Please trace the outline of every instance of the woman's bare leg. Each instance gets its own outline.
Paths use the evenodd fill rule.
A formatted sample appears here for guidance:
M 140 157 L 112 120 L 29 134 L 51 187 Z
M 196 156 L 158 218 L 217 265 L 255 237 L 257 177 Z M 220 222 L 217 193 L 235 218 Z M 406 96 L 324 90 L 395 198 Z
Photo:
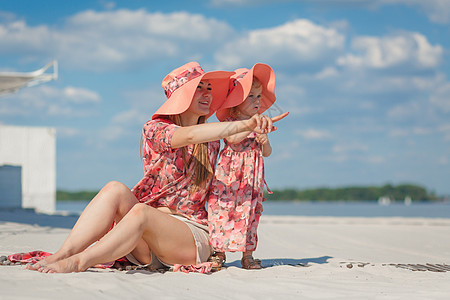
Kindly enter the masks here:
M 135 204 L 139 203 L 132 192 L 124 184 L 117 182 L 110 182 L 96 195 L 82 213 L 69 235 L 61 247 L 57 252 L 34 265 L 27 268 L 35 270 L 45 265 L 49 264 L 81 252 L 105 235 L 111 227 L 113 221 L 119 222 L 130 210 Z
M 188 226 L 181 221 L 145 204 L 136 204 L 124 218 L 96 244 L 82 252 L 52 264 L 43 267 L 38 271 L 45 272 L 79 272 L 97 264 L 115 260 L 131 252 L 138 244 L 142 237 L 151 251 L 163 261 L 169 264 L 179 263 L 182 264 L 195 264 L 196 260 L 196 248 L 193 236 Z

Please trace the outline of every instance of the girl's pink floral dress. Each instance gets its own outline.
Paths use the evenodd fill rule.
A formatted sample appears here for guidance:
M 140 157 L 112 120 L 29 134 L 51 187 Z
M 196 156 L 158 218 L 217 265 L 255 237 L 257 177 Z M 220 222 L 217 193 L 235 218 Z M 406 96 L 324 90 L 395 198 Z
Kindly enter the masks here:
M 219 160 L 208 201 L 208 219 L 211 244 L 215 251 L 225 252 L 229 251 L 234 252 L 255 251 L 257 244 L 257 228 L 261 214 L 263 210 L 262 206 L 264 186 L 264 163 L 260 145 L 256 140 L 256 133 L 251 133 L 246 139 L 236 144 L 229 143 L 225 140 L 225 148 L 220 152 Z
M 141 180 L 132 190 L 134 194 L 141 203 L 145 203 L 153 207 L 159 207 L 164 206 L 176 211 L 181 215 L 198 223 L 207 225 L 207 213 L 205 204 L 212 179 L 208 181 L 204 188 L 200 188 L 195 192 L 189 194 L 190 183 L 192 182 L 193 170 L 190 168 L 186 173 L 182 156 L 182 148 L 172 149 L 170 146 L 172 137 L 175 130 L 179 127 L 169 120 L 161 118 L 149 121 L 143 126 L 143 162 L 145 175 Z M 208 143 L 208 154 L 212 166 L 214 166 L 218 155 L 220 144 L 218 141 Z M 186 158 L 188 162 L 192 153 L 194 146 L 190 144 L 187 148 Z

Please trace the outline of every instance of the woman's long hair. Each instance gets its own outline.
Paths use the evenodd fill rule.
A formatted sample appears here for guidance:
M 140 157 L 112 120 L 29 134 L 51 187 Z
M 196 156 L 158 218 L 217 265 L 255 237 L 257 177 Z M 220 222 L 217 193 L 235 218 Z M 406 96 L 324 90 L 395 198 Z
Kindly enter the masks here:
M 184 163 L 185 171 L 188 172 L 192 163 L 193 165 L 193 183 L 190 190 L 190 194 L 201 188 L 205 186 L 206 182 L 213 174 L 213 169 L 211 165 L 208 153 L 208 143 L 201 143 L 194 145 L 193 153 L 189 160 L 187 160 L 187 146 L 182 147 L 182 158 Z M 171 115 L 167 116 L 173 123 L 179 126 L 182 126 L 181 119 L 180 115 Z M 142 154 L 142 150 L 145 137 L 141 136 L 140 147 L 141 155 L 141 159 L 143 158 Z M 206 122 L 206 117 L 202 115 L 199 119 L 197 124 L 201 124 Z

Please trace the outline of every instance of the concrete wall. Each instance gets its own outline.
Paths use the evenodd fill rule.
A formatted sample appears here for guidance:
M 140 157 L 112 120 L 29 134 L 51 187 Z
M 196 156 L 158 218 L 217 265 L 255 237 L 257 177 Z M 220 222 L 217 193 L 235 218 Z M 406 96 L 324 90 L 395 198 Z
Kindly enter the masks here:
M 25 127 L 0 125 L 0 165 L 13 165 L 22 167 L 22 208 L 33 208 L 41 212 L 51 213 L 55 211 L 56 189 L 56 131 L 54 128 L 40 127 Z

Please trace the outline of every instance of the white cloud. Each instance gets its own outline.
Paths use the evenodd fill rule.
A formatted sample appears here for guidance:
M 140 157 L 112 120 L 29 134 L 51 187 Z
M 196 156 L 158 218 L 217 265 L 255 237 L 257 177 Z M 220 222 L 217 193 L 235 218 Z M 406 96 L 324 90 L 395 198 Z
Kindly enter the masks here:
M 35 87 L 20 90 L 17 94 L 13 94 L 5 96 L 0 103 L 0 115 L 5 115 L 10 116 L 14 115 L 19 116 L 25 116 L 34 115 L 43 117 L 47 116 L 84 117 L 93 115 L 92 105 L 100 103 L 101 99 L 100 95 L 96 92 L 84 88 L 72 87 L 68 87 L 60 89 L 52 86 L 43 85 Z M 89 108 L 84 107 L 88 104 Z
M 105 9 L 110 10 L 114 9 L 116 7 L 116 3 L 114 2 L 109 1 L 101 0 L 100 3 Z
M 280 82 L 280 84 L 276 89 L 276 95 L 278 100 L 275 104 L 276 110 L 269 109 L 272 115 L 288 112 L 290 113 L 289 118 L 298 117 L 298 116 L 310 113 L 312 109 L 308 103 L 304 100 L 306 91 L 306 89 L 300 85 L 298 80 L 287 79 L 277 78 L 277 82 Z M 290 84 L 284 84 L 282 83 L 289 83 Z
M 271 169 L 275 166 L 282 162 L 288 161 L 294 159 L 300 150 L 300 145 L 298 141 L 294 139 L 292 139 L 282 145 L 276 145 L 273 146 L 275 151 L 271 154 L 270 159 L 267 160 L 267 166 Z
M 351 151 L 355 152 L 354 148 L 353 150 L 347 150 L 343 152 L 339 152 L 341 151 L 335 153 L 331 156 L 327 157 L 327 160 L 337 163 L 342 163 L 352 161 L 365 163 L 372 164 L 381 164 L 386 162 L 386 158 L 382 156 L 378 155 L 366 155 L 366 153 L 350 153 L 348 152 Z M 360 150 L 356 152 L 365 152 L 364 150 L 360 149 Z
M 146 113 L 141 110 L 133 108 L 132 109 L 125 111 L 122 112 L 116 115 L 112 118 L 112 122 L 115 124 L 133 124 L 138 120 L 142 120 L 149 117 Z M 141 123 L 140 121 L 139 124 Z
M 79 136 L 81 132 L 80 130 L 76 128 L 64 127 L 58 127 L 57 130 L 57 134 L 58 138 L 62 137 L 63 138 L 71 138 L 77 136 Z
M 441 124 L 443 125 L 439 126 L 438 131 L 443 133 L 444 135 L 444 140 L 446 141 L 450 141 L 450 124 Z
M 38 26 L 29 26 L 23 21 L 13 21 L 8 23 L 0 24 L 0 54 L 19 54 L 23 57 L 30 59 L 44 55 L 57 58 L 63 66 L 79 69 L 99 71 L 137 66 L 153 63 L 165 58 L 189 59 L 194 57 L 199 59 L 202 53 L 215 50 L 220 41 L 217 41 L 217 36 L 226 39 L 234 33 L 231 27 L 226 23 L 199 15 L 190 14 L 185 12 L 177 12 L 168 14 L 156 13 L 150 13 L 143 9 L 133 11 L 129 10 L 121 10 L 98 12 L 89 10 L 81 12 L 67 19 L 64 25 L 60 27 Z
M 442 58 L 443 52 L 443 48 L 439 45 L 434 46 L 429 43 L 425 36 L 418 33 L 413 33 L 405 32 L 405 33 L 382 37 L 356 37 L 352 42 L 352 47 L 355 53 L 353 54 L 348 54 L 337 59 L 337 65 L 353 68 L 361 68 L 384 69 L 401 66 L 402 67 L 411 66 L 417 69 L 425 69 L 437 67 Z
M 273 1 L 267 0 L 210 0 L 210 3 L 215 6 L 227 6 L 231 5 L 235 6 L 252 5 L 258 5 L 260 4 L 272 2 Z M 277 0 L 279 1 L 281 0 Z
M 86 89 L 82 88 L 78 88 L 69 86 L 70 87 L 67 87 L 62 90 L 62 94 L 64 98 L 71 102 L 77 103 L 92 102 L 100 102 L 101 100 L 99 94 L 93 91 Z
M 423 108 L 421 104 L 417 102 L 407 102 L 409 103 L 405 103 L 393 106 L 387 113 L 388 117 L 398 120 L 398 119 L 413 118 L 419 116 L 422 111 L 422 107 Z
M 157 110 L 167 99 L 160 85 L 159 84 L 155 84 L 145 89 L 135 89 L 124 92 L 123 98 L 127 100 L 133 110 L 137 110 L 147 114 L 151 114 Z
M 106 147 L 112 143 L 131 137 L 139 137 L 142 127 L 146 121 L 151 119 L 152 114 L 156 111 L 159 106 L 163 104 L 166 99 L 160 86 L 155 86 L 150 89 L 131 90 L 123 93 L 123 98 L 126 99 L 128 109 L 118 112 L 116 115 L 112 116 L 106 127 L 101 129 L 95 133 L 96 137 L 92 143 L 101 148 Z
M 380 164 L 386 162 L 386 158 L 382 156 L 368 156 L 363 159 L 363 161 L 373 164 Z
M 331 135 L 328 131 L 324 130 L 312 129 L 314 128 L 310 128 L 308 129 L 295 131 L 295 134 L 300 136 L 306 139 L 316 140 L 327 139 L 331 137 Z
M 374 102 L 370 101 L 366 101 L 362 100 L 359 104 L 358 102 L 358 106 L 361 110 L 365 110 L 368 111 L 373 110 L 375 107 Z
M 421 127 L 414 127 L 412 130 L 413 134 L 418 135 L 427 135 L 433 132 L 433 130 L 429 128 Z
M 371 2 L 376 5 L 401 4 L 409 5 L 419 7 L 420 11 L 424 12 L 428 16 L 430 20 L 436 23 L 446 24 L 450 22 L 450 0 L 429 0 L 425 1 L 421 0 L 376 0 Z
M 266 29 L 261 29 L 250 31 L 246 34 L 236 39 L 231 41 L 215 54 L 215 58 L 219 65 L 226 67 L 236 67 L 241 66 L 245 63 L 254 61 L 255 57 L 259 61 L 263 61 L 279 67 L 294 67 L 299 64 L 306 65 L 313 65 L 325 59 L 331 61 L 343 49 L 344 45 L 345 37 L 334 28 L 328 28 L 317 25 L 310 21 L 305 19 L 298 19 L 280 26 Z
M 126 136 L 130 133 L 127 129 L 122 126 L 116 125 L 117 126 L 112 125 L 114 126 L 109 126 L 102 129 L 98 132 L 98 138 L 95 139 L 92 143 L 99 148 L 106 147 L 108 142 L 113 142 L 118 141 L 122 138 Z
M 373 8 L 398 4 L 402 4 L 410 6 L 417 7 L 420 12 L 424 12 L 432 22 L 443 24 L 446 24 L 450 22 L 450 0 L 370 0 L 282 0 L 284 1 L 276 0 L 210 0 L 213 5 L 218 6 L 229 6 L 233 5 L 237 6 L 246 5 L 259 5 L 272 2 L 272 3 L 289 2 L 309 2 L 315 4 L 327 5 L 331 4 L 334 5 L 344 5 L 346 6 L 351 5 L 370 8 Z
M 339 78 L 340 80 L 341 88 L 353 94 L 356 92 L 371 95 L 381 94 L 385 95 L 389 93 L 399 93 L 409 98 L 401 99 L 395 99 L 395 104 L 406 100 L 416 98 L 419 94 L 417 93 L 429 93 L 435 90 L 446 82 L 445 74 L 437 73 L 433 76 L 432 74 L 438 70 L 434 70 L 429 73 L 413 75 L 408 73 L 402 74 L 391 74 L 388 72 L 380 74 L 372 70 L 358 70 L 358 72 L 352 72 L 352 70 L 346 70 Z
M 395 138 L 408 136 L 409 134 L 409 130 L 402 128 L 392 128 L 394 129 L 390 129 L 388 133 L 388 136 Z
M 449 160 L 447 156 L 441 156 L 438 161 L 439 164 L 442 165 L 447 165 L 449 164 Z
M 332 152 L 335 153 L 342 154 L 358 152 L 367 152 L 369 148 L 368 147 L 368 146 L 359 142 L 351 142 L 349 143 L 345 143 L 337 144 L 332 147 Z
M 325 68 L 316 74 L 315 77 L 320 80 L 320 79 L 324 79 L 332 77 L 335 77 L 340 74 L 339 73 L 335 67 L 325 67 Z
M 434 91 L 430 97 L 430 101 L 432 104 L 446 112 L 450 112 L 450 83 L 445 83 L 447 84 L 443 85 Z
M 78 104 L 85 103 L 96 103 L 101 102 L 101 97 L 97 92 L 87 89 L 83 88 L 68 86 L 64 88 L 60 89 L 48 85 L 44 85 L 39 87 L 32 91 L 31 89 L 25 89 L 21 91 L 23 98 L 32 98 L 34 99 L 40 97 L 43 99 L 59 102 L 66 102 Z

